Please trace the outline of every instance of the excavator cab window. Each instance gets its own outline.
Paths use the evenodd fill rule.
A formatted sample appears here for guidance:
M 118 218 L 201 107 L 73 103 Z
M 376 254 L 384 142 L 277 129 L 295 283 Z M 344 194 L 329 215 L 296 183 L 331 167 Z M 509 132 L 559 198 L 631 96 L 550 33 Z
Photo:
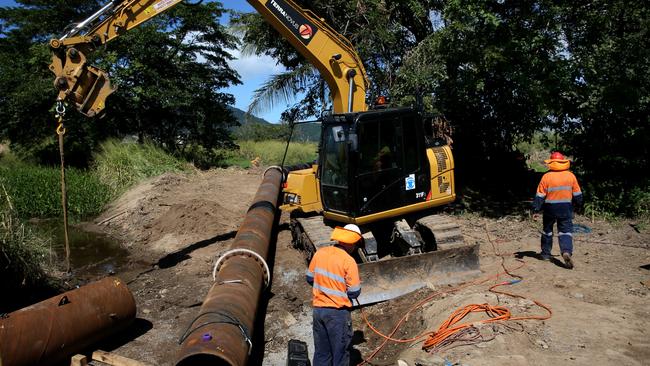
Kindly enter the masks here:
M 408 108 L 401 108 L 335 115 L 324 121 L 322 129 L 320 174 L 323 204 L 325 209 L 355 217 L 363 216 L 399 208 L 425 200 L 430 190 L 430 175 L 424 140 L 422 121 L 419 114 Z
M 349 155 L 349 124 L 345 123 L 324 123 L 322 128 L 321 145 L 321 161 L 319 169 L 323 198 L 327 205 L 329 210 L 336 211 L 344 213 L 348 211 L 348 201 Z
M 409 108 L 401 108 L 360 114 L 357 120 L 358 147 L 358 168 L 355 175 L 355 198 L 358 216 L 364 216 L 403 207 L 425 200 L 430 188 L 430 178 L 424 143 L 421 116 Z

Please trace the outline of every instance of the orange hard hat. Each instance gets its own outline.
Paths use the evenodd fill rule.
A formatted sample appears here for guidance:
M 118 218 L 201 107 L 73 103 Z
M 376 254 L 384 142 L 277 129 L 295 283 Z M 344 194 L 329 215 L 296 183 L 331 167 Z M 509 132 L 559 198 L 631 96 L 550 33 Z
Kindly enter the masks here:
M 550 160 L 566 160 L 565 156 L 560 152 L 556 151 L 553 151 L 550 156 Z
M 335 240 L 344 245 L 354 245 L 362 239 L 361 232 L 357 225 L 351 224 L 347 224 L 344 228 L 336 227 L 332 233 L 331 240 Z

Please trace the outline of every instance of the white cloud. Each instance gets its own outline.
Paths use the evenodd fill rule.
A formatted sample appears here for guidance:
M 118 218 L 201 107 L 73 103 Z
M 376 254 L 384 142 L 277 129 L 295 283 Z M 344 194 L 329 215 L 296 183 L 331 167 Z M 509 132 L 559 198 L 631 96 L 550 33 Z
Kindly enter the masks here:
M 241 51 L 237 49 L 227 51 L 236 59 L 229 61 L 229 66 L 240 74 L 243 83 L 247 80 L 263 78 L 265 80 L 271 75 L 285 71 L 284 67 L 278 65 L 274 59 L 268 56 L 242 56 Z

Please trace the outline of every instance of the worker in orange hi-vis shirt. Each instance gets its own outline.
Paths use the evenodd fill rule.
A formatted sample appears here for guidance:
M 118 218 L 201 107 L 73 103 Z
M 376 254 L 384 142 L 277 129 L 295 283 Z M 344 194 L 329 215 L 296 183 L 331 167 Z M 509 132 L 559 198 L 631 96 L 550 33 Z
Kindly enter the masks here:
M 572 258 L 573 248 L 572 238 L 573 224 L 573 205 L 582 206 L 583 195 L 575 175 L 569 171 L 570 161 L 559 152 L 553 152 L 548 160 L 544 160 L 550 170 L 542 178 L 538 186 L 536 195 L 533 204 L 533 210 L 537 218 L 537 212 L 543 209 L 543 231 L 541 237 L 541 249 L 540 258 L 544 260 L 550 259 L 553 239 L 553 226 L 557 221 L 560 251 L 565 262 L 566 268 L 571 269 L 575 266 Z
M 318 249 L 311 261 L 306 273 L 307 282 L 313 286 L 313 331 L 315 348 L 313 366 L 334 366 L 349 365 L 350 350 L 352 337 L 351 314 L 352 300 L 357 298 L 361 291 L 358 267 L 351 255 L 357 244 L 361 242 L 362 237 L 360 229 L 355 224 L 349 224 L 344 227 L 336 227 L 332 233 L 331 238 L 337 244 Z

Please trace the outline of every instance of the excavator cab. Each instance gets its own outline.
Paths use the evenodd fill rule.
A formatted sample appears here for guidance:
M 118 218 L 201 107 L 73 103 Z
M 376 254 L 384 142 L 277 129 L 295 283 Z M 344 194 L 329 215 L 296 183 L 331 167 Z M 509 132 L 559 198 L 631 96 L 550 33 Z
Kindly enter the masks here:
M 355 222 L 356 218 L 378 215 L 390 216 L 390 212 L 415 203 L 423 201 L 430 190 L 430 168 L 427 160 L 421 115 L 410 108 L 400 108 L 333 115 L 323 118 L 318 176 L 320 180 L 322 203 L 325 212 L 336 214 L 339 221 L 343 215 L 348 219 L 343 221 Z

